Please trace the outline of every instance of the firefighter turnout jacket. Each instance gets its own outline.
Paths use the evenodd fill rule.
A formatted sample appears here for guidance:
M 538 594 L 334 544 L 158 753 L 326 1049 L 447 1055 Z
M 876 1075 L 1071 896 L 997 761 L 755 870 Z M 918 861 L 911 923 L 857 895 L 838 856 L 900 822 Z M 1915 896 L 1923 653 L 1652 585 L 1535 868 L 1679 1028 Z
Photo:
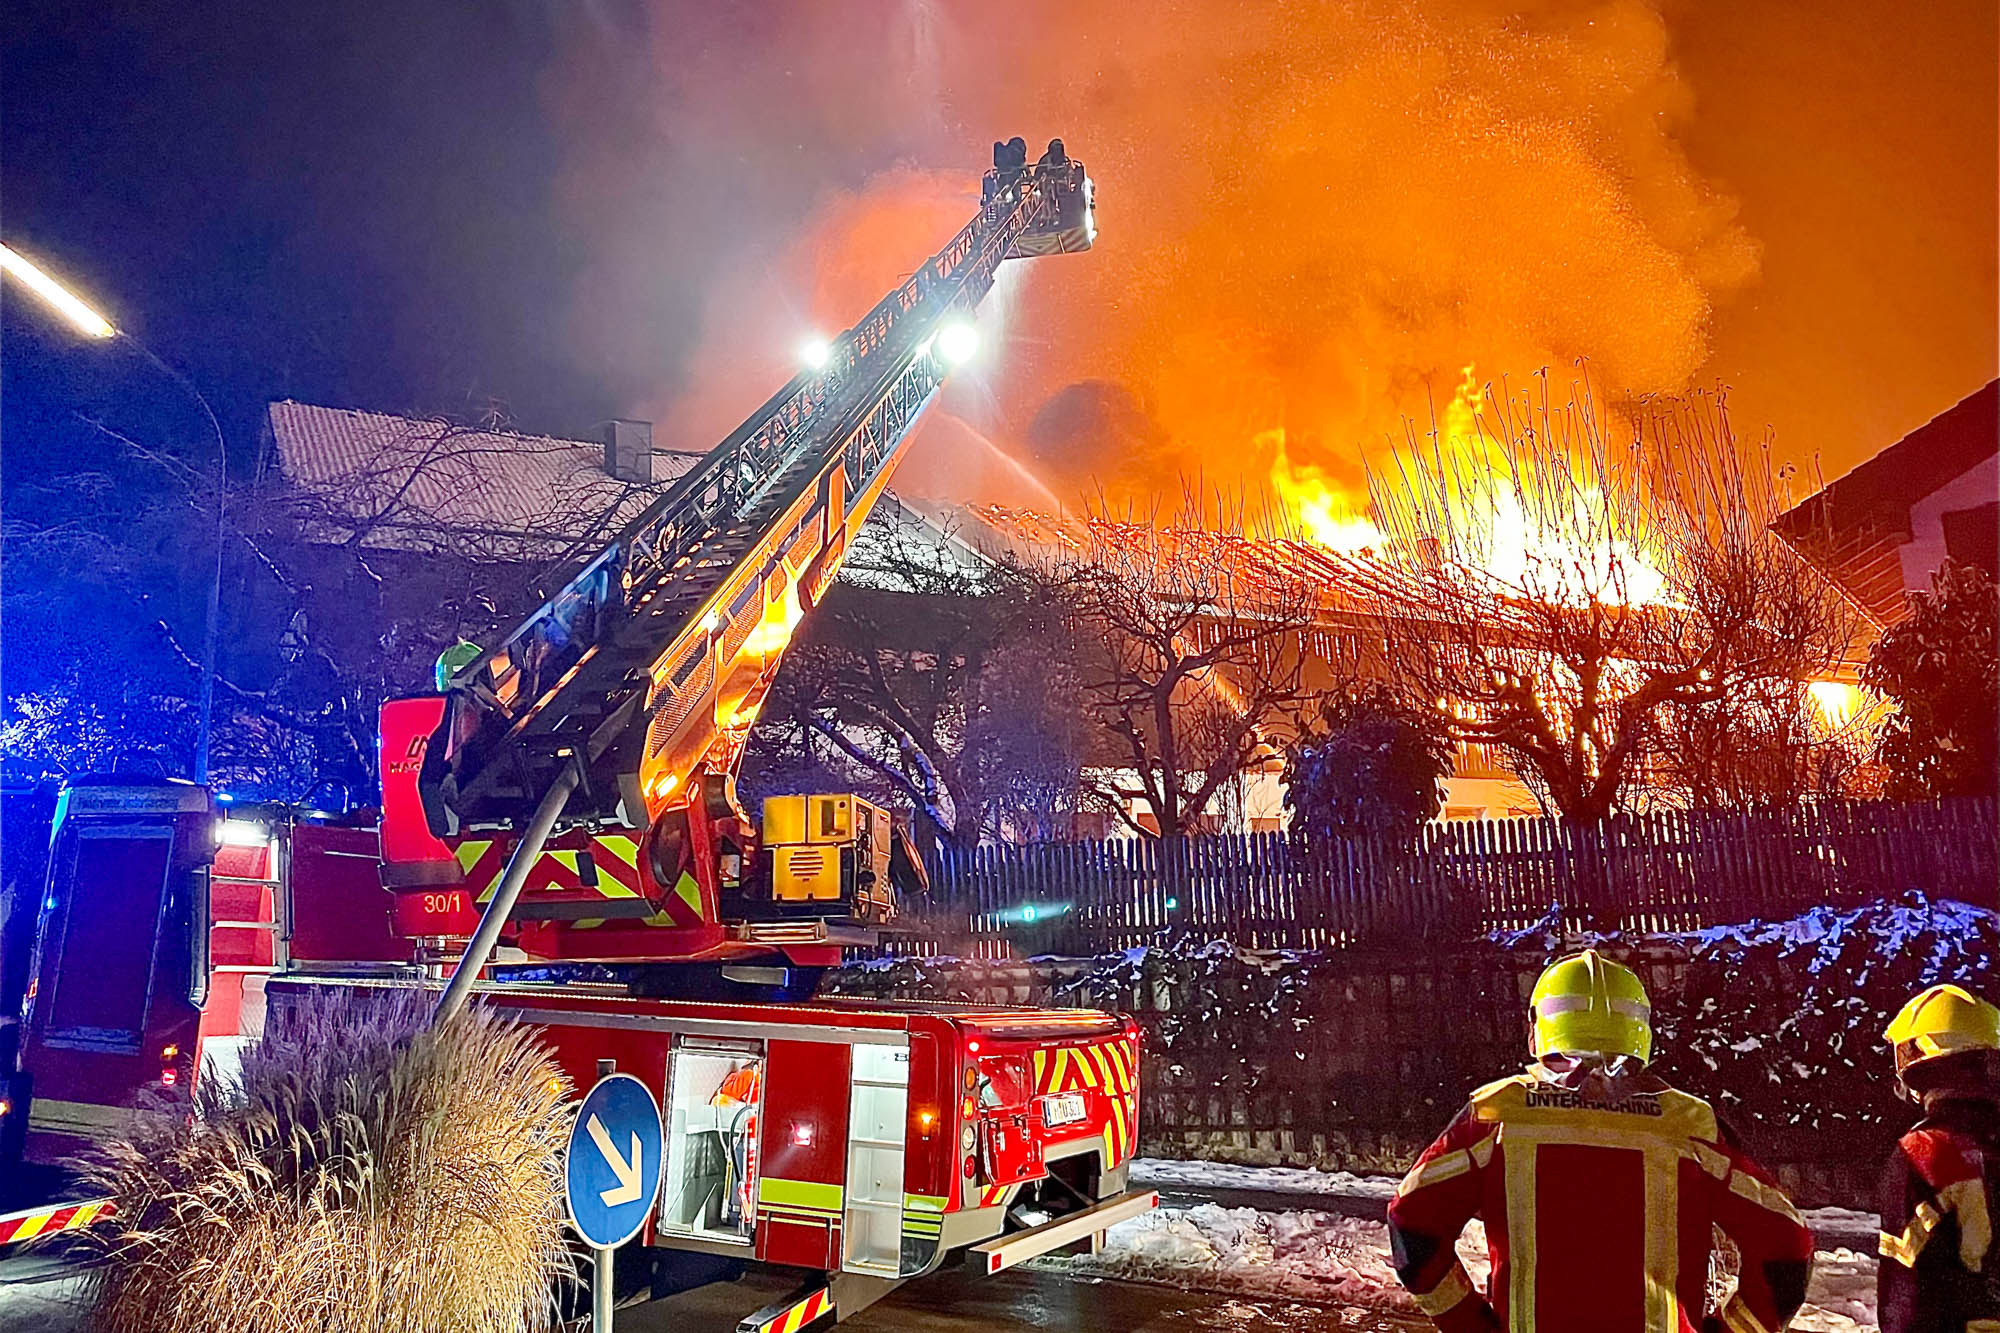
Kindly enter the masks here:
M 1901 1139 L 1889 1165 L 1882 1191 L 1878 1310 L 1881 1333 L 2000 1333 L 2000 1247 L 1994 1240 L 1996 1201 L 2000 1201 L 2000 1103 L 1983 1096 L 1931 1099 L 1925 1119 Z
M 1735 1142 L 1703 1100 L 1672 1088 L 1630 1062 L 1551 1056 L 1521 1074 L 1482 1088 L 1403 1180 L 1388 1212 L 1397 1276 L 1444 1333 L 1505 1329 L 1515 1333 L 1677 1333 L 1691 1330 L 1776 1333 L 1802 1305 L 1812 1254 L 1811 1237 L 1789 1200 Z M 1737 1290 L 1717 1315 L 1706 1315 L 1712 1225 L 1729 1235 L 1743 1257 Z M 1492 1269 L 1486 1294 L 1476 1292 L 1454 1246 L 1461 1231 L 1475 1217 L 1483 1220 Z

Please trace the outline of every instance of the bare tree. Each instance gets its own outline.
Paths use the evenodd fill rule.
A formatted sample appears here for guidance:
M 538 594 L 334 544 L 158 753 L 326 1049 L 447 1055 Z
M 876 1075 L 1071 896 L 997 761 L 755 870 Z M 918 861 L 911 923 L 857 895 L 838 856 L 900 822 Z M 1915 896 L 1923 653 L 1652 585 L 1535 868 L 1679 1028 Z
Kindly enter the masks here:
M 1869 757 L 1877 725 L 1852 687 L 1827 681 L 1825 695 L 1813 683 L 1774 679 L 1750 684 L 1733 696 L 1701 702 L 1671 702 L 1660 708 L 1647 786 L 1651 794 L 1679 808 L 1757 808 L 1817 799 L 1879 795 L 1882 776 Z
M 216 691 L 215 780 L 221 785 L 302 800 L 330 784 L 361 800 L 374 787 L 377 710 L 384 697 L 430 689 L 436 654 L 459 637 L 483 639 L 532 606 L 592 544 L 669 483 L 618 482 L 574 443 L 506 433 L 495 421 L 470 426 L 437 419 L 339 413 L 363 423 L 342 446 L 228 495 L 221 660 Z M 206 587 L 178 562 L 214 551 L 216 500 L 214 475 L 172 452 L 92 422 L 119 447 L 109 463 L 129 512 L 114 522 L 67 514 L 55 522 L 27 523 L 11 515 L 4 536 L 10 564 L 63 571 L 89 568 L 142 588 L 140 620 L 106 661 L 144 662 L 151 711 L 183 732 L 202 667 L 198 654 L 199 598 L 182 592 Z M 73 707 L 88 707 L 87 680 L 69 693 Z M 85 475 L 64 483 L 102 489 L 112 482 Z M 121 664 L 119 680 L 138 682 L 138 671 Z
M 1072 548 L 1050 559 L 1046 575 L 1068 608 L 1080 657 L 1081 702 L 1093 722 L 1105 731 L 1108 762 L 1085 782 L 1095 800 L 1134 830 L 1172 840 L 1200 830 L 1224 785 L 1277 752 L 1311 696 L 1306 686 L 1307 638 L 1320 604 L 1315 584 L 1291 563 L 1271 558 L 1228 511 L 1214 517 L 1190 497 L 1178 511 L 1085 521 Z M 1155 825 L 1149 829 L 1129 811 L 1120 776 L 1131 775 Z
M 892 519 L 870 526 L 872 540 L 851 555 L 843 581 L 793 644 L 774 686 L 747 765 L 749 786 L 774 791 L 807 782 L 861 787 L 908 806 L 919 816 L 918 831 L 969 848 L 987 837 L 1049 836 L 1066 830 L 1077 788 L 1079 738 L 1058 639 L 1064 627 L 1038 582 L 1008 558 L 977 554 L 937 529 Z
M 1667 714 L 1736 704 L 1831 675 L 1850 652 L 1855 623 L 1835 591 L 1770 533 L 1766 524 L 1778 509 L 1765 454 L 1746 451 L 1731 430 L 1722 394 L 1640 400 L 1606 413 L 1583 382 L 1555 401 L 1545 372 L 1519 397 L 1491 391 L 1455 432 L 1409 433 L 1396 462 L 1373 475 L 1374 502 L 1391 548 L 1413 567 L 1406 591 L 1373 607 L 1388 639 L 1387 663 L 1399 681 L 1446 712 L 1457 740 L 1497 746 L 1563 817 L 1588 823 L 1630 805 L 1646 792 Z

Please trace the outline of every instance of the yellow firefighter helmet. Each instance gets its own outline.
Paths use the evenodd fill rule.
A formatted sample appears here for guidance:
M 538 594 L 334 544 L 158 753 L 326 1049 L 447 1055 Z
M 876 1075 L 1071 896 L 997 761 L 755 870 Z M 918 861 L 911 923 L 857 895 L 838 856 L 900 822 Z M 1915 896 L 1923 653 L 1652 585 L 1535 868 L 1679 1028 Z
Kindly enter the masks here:
M 1650 1062 L 1652 1045 L 1649 998 L 1637 974 L 1591 949 L 1556 961 L 1543 972 L 1532 991 L 1533 1052 L 1538 1059 L 1558 1052 L 1591 1052 L 1632 1057 L 1642 1063 Z
M 1884 1034 L 1893 1047 L 1898 1075 L 1927 1060 L 1967 1050 L 2000 1050 L 2000 1009 L 1955 985 L 1939 985 L 1929 988 L 1908 1002 L 1893 1020 Z

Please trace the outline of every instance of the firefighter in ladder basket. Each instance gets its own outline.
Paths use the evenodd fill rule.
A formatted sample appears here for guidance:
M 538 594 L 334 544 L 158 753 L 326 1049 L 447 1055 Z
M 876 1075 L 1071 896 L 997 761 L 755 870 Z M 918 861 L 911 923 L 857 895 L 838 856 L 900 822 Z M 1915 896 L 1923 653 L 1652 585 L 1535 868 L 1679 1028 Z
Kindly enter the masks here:
M 1562 959 L 1545 970 L 1531 995 L 1534 1064 L 1526 1072 L 1482 1087 L 1404 1179 L 1387 1211 L 1397 1275 L 1432 1321 L 1447 1333 L 1505 1329 L 1518 1333 L 1778 1333 L 1803 1303 L 1812 1252 L 1811 1237 L 1793 1206 L 1720 1124 L 1709 1105 L 1647 1072 L 1652 1042 L 1649 999 L 1636 973 L 1591 951 Z M 1718 1313 L 1706 1313 L 1711 1226 L 1728 1234 L 1743 1256 L 1737 1290 Z M 1474 1216 L 1484 1220 L 1492 1267 L 1488 1292 L 1476 1292 L 1454 1249 L 1460 1231 Z

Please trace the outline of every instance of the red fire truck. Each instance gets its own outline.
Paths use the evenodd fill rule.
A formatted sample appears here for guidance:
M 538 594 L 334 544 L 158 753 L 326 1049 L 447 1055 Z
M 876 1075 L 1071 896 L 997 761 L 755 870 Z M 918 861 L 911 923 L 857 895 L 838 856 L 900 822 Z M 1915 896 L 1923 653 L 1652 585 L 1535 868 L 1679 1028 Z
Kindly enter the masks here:
M 1108 1013 L 799 999 L 847 946 L 877 942 L 922 872 L 884 812 L 846 794 L 778 798 L 754 821 L 736 799 L 732 774 L 793 629 L 825 593 L 926 406 L 971 335 L 965 322 L 1003 260 L 1089 248 L 1095 234 L 1093 187 L 1079 163 L 989 175 L 979 213 L 948 244 L 602 549 L 496 648 L 458 670 L 445 693 L 390 702 L 381 715 L 383 812 L 376 830 L 276 807 L 229 808 L 187 783 L 80 782 L 63 796 L 6 1121 L 34 1153 L 112 1130 L 130 1115 L 136 1089 L 223 1074 L 272 1004 L 316 991 L 447 982 L 441 1009 L 470 997 L 537 1027 L 571 1077 L 587 1087 L 604 1060 L 648 1083 L 662 1106 L 668 1147 L 662 1190 L 644 1232 L 657 1291 L 722 1266 L 761 1261 L 818 1274 L 794 1299 L 745 1319 L 744 1329 L 792 1329 L 853 1313 L 902 1282 L 967 1253 L 988 1271 L 1094 1237 L 1157 1201 L 1125 1187 L 1139 1104 L 1137 1028 Z

